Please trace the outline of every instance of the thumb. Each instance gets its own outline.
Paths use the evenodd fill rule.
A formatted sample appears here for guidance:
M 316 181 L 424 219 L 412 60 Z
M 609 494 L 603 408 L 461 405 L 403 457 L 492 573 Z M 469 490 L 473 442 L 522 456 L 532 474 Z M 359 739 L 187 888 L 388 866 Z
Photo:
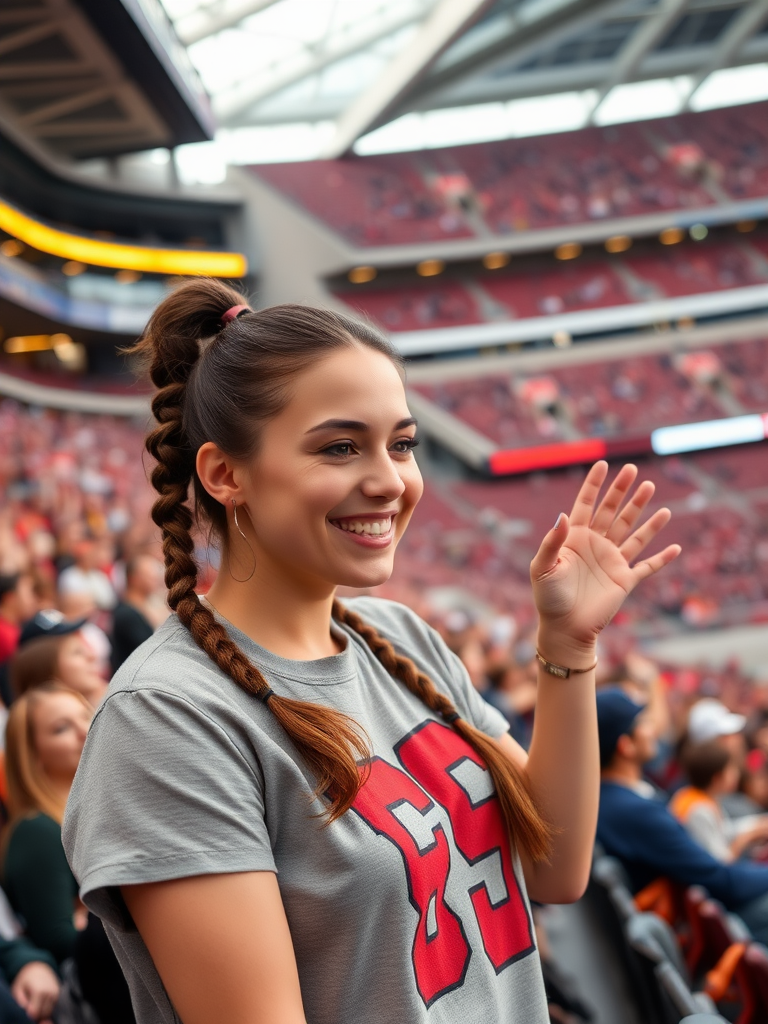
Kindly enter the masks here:
M 565 513 L 560 513 L 553 528 L 546 534 L 535 557 L 531 564 L 531 579 L 542 579 L 551 573 L 557 565 L 560 551 L 569 533 L 569 519 Z

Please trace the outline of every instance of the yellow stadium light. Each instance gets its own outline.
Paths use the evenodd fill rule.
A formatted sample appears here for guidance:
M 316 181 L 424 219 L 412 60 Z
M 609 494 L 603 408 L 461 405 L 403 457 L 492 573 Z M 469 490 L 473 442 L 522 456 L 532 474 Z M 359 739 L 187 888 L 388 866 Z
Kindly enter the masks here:
M 736 223 L 736 230 L 741 233 L 748 233 L 754 231 L 757 226 L 757 220 L 743 220 Z
M 483 258 L 482 262 L 485 268 L 491 270 L 499 269 L 509 264 L 511 258 L 508 253 L 499 251 L 489 253 Z
M 38 250 L 65 259 L 98 266 L 152 273 L 191 276 L 210 276 L 224 278 L 242 278 L 247 272 L 247 260 L 243 254 L 230 252 L 212 252 L 152 247 L 105 241 L 96 238 L 78 235 L 48 226 L 30 217 L 4 201 L 0 201 L 0 229 Z
M 86 271 L 87 267 L 84 263 L 72 260 L 65 262 L 61 269 L 63 274 L 70 277 L 78 276 Z
M 15 336 L 7 338 L 4 344 L 5 351 L 10 354 L 15 354 L 49 350 L 62 346 L 73 345 L 72 338 L 68 334 L 58 333 L 51 335 L 41 335 Z
M 122 269 L 115 274 L 115 280 L 120 284 L 131 284 L 135 283 L 141 279 L 142 275 L 139 271 Z
M 445 262 L 438 259 L 426 259 L 417 264 L 416 271 L 419 276 L 429 277 L 438 275 L 444 271 L 445 267 Z
M 683 241 L 686 233 L 682 228 L 674 227 L 663 229 L 659 236 L 659 241 L 664 245 L 672 245 L 677 244 Z
M 604 244 L 606 251 L 610 253 L 619 253 L 628 250 L 632 245 L 632 240 L 630 236 L 626 235 L 615 235 L 607 239 Z
M 559 260 L 567 260 L 574 259 L 581 255 L 582 251 L 582 245 L 575 242 L 570 242 L 559 245 L 554 252 L 555 258 Z
M 13 258 L 21 254 L 24 248 L 23 244 L 16 239 L 6 239 L 0 246 L 0 252 L 7 257 Z
M 360 266 L 350 269 L 347 275 L 349 282 L 356 284 L 365 283 L 374 279 L 377 275 L 377 271 L 375 267 L 371 266 Z

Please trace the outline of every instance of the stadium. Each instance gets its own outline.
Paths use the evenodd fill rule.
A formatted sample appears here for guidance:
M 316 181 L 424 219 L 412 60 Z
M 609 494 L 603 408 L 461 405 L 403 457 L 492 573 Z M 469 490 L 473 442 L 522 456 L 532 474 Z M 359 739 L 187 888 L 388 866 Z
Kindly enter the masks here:
M 470 887 L 485 951 L 498 978 L 541 957 L 548 1016 L 508 1015 L 472 986 L 448 1009 L 464 982 L 417 981 L 419 1015 L 401 1020 L 629 1024 L 767 1024 L 768 1004 L 768 1 L 741 0 L 1 0 L 0 5 L 0 689 L 6 732 L 1 804 L 0 1021 L 75 1024 L 202 1020 L 319 1022 L 353 1020 L 339 1002 L 312 1004 L 312 954 L 305 978 L 297 919 L 287 905 L 305 1004 L 301 1016 L 183 1009 L 161 966 L 151 1013 L 140 999 L 112 931 L 100 919 L 67 865 L 60 830 L 66 793 L 25 785 L 20 743 L 33 744 L 34 699 L 21 726 L 21 702 L 39 685 L 53 703 L 77 690 L 92 716 L 115 669 L 167 624 L 183 572 L 163 578 L 173 546 L 155 508 L 160 441 L 145 451 L 154 388 L 133 348 L 158 307 L 198 281 L 233 288 L 251 304 L 218 311 L 222 336 L 285 304 L 317 307 L 385 336 L 404 363 L 408 411 L 418 420 L 417 462 L 425 484 L 388 580 L 340 588 L 340 600 L 379 598 L 401 603 L 426 622 L 518 744 L 530 747 L 545 661 L 535 647 L 541 611 L 530 577 L 542 540 L 571 508 L 591 466 L 606 460 L 611 481 L 629 461 L 651 483 L 643 515 L 672 518 L 644 558 L 679 544 L 681 553 L 631 592 L 597 640 L 598 721 L 604 785 L 586 889 L 579 899 L 521 902 L 531 941 L 497 965 Z M 634 848 L 615 791 L 653 803 L 706 861 L 659 837 L 657 858 Z M 199 595 L 215 590 L 229 557 L 213 526 L 185 528 Z M 404 852 L 411 905 L 429 944 L 449 928 L 428 891 L 429 911 L 418 903 L 415 869 Z M 77 636 L 82 669 L 32 662 L 33 647 Z M 653 749 L 641 756 L 633 714 L 654 725 Z M 481 882 L 505 943 L 499 889 Z M 35 815 L 57 830 L 51 851 L 31 826 Z M 349 812 L 398 845 L 355 801 Z M 408 785 L 444 805 L 413 768 Z M 463 964 L 474 987 L 479 945 Z M 459 713 L 427 704 L 450 725 Z M 618 730 L 606 759 L 604 730 Z

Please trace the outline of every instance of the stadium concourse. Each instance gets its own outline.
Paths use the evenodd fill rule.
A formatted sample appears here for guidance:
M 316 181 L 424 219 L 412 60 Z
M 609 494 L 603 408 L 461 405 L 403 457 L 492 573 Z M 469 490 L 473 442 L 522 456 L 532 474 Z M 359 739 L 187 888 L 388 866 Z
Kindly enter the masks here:
M 762 0 L 682 0 L 609 4 L 595 0 L 355 0 L 8 0 L 0 11 L 0 709 L 9 722 L 0 785 L 0 1021 L 123 1024 L 137 1019 L 100 919 L 78 902 L 58 829 L 64 804 L 19 789 L 20 763 L 37 755 L 38 730 L 17 724 L 66 699 L 73 732 L 82 731 L 116 667 L 168 617 L 160 533 L 152 520 L 151 459 L 144 449 L 151 390 L 129 350 L 158 304 L 184 282 L 206 277 L 235 284 L 260 308 L 296 301 L 360 315 L 386 331 L 407 361 L 407 398 L 423 442 L 416 455 L 426 485 L 387 583 L 366 593 L 402 602 L 424 618 L 463 662 L 472 684 L 527 748 L 537 704 L 536 615 L 528 572 L 541 539 L 572 501 L 592 461 L 633 462 L 656 489 L 648 511 L 671 509 L 663 544 L 680 543 L 681 557 L 633 592 L 599 640 L 597 674 L 604 776 L 598 836 L 587 894 L 571 906 L 536 906 L 533 913 L 552 1024 L 768 1023 L 768 636 L 768 5 Z M 201 594 L 217 579 L 221 554 L 207 530 L 193 534 Z

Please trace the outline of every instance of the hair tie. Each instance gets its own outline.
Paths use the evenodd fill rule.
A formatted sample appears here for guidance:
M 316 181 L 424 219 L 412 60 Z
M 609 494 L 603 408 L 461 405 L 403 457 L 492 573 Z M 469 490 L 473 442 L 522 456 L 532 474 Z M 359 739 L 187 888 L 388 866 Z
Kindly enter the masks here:
M 266 705 L 270 699 L 276 695 L 271 687 L 268 687 L 264 690 L 259 692 L 257 695 Z
M 458 712 L 454 710 L 454 711 L 448 713 L 443 715 L 444 721 L 449 724 L 452 724 L 456 721 L 461 717 Z
M 223 327 L 227 326 L 231 321 L 248 312 L 253 312 L 247 305 L 235 305 L 227 310 L 221 317 L 221 322 Z

